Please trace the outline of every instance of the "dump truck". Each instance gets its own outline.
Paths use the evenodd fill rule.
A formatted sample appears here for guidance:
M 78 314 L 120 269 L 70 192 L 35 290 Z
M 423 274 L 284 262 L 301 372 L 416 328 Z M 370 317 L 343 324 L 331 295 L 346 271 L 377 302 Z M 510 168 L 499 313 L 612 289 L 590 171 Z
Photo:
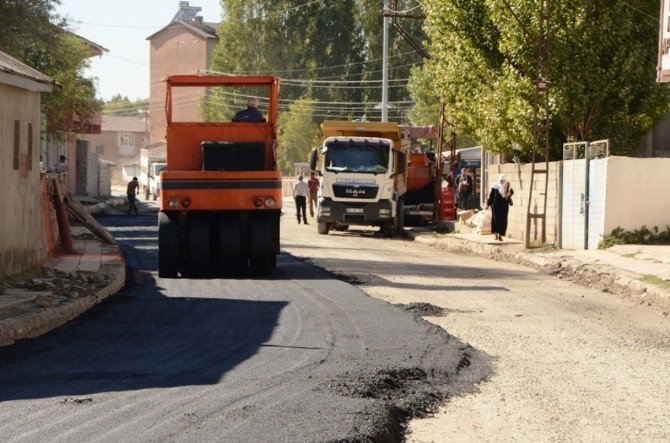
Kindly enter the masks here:
M 244 272 L 249 268 L 254 275 L 267 274 L 276 264 L 276 257 L 279 253 L 279 225 L 282 203 L 282 174 L 277 169 L 277 130 L 279 77 L 270 76 L 174 75 L 167 78 L 166 112 L 167 116 L 167 168 L 160 173 L 161 189 L 158 219 L 159 235 L 159 277 L 175 278 L 179 275 L 193 277 Z M 175 97 L 189 96 L 186 92 L 179 93 L 178 88 L 196 89 L 202 98 L 216 90 L 239 98 L 241 91 L 267 93 L 268 107 L 267 122 L 241 122 L 219 121 L 210 122 L 178 121 L 174 117 L 175 112 L 184 112 L 174 104 Z
M 330 229 L 345 230 L 351 225 L 379 226 L 385 236 L 391 237 L 402 231 L 404 227 L 403 197 L 407 188 L 407 167 L 409 139 L 396 123 L 333 121 L 324 121 L 321 126 L 324 136 L 324 140 L 321 146 L 311 151 L 310 158 L 310 168 L 317 171 L 317 162 L 322 159 L 320 172 L 322 183 L 318 199 L 317 228 L 319 234 L 328 234 Z

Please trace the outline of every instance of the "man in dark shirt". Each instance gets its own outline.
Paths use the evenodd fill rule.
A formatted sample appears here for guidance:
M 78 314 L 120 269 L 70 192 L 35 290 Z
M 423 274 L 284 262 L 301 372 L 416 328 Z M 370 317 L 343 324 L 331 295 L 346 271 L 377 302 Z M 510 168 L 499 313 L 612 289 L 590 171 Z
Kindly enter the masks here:
M 259 102 L 257 98 L 249 98 L 247 102 L 247 108 L 238 112 L 234 117 L 232 121 L 235 122 L 265 122 L 266 120 L 258 109 Z
M 311 217 L 314 217 L 314 209 L 317 205 L 318 193 L 320 185 L 320 181 L 316 176 L 315 172 L 310 172 L 310 177 L 307 183 L 309 190 L 309 208 Z
M 139 183 L 137 177 L 133 177 L 133 179 L 128 183 L 127 188 L 127 196 L 129 204 L 128 210 L 128 214 L 135 213 L 133 214 L 138 215 L 138 211 L 136 203 L 136 195 L 139 187 Z

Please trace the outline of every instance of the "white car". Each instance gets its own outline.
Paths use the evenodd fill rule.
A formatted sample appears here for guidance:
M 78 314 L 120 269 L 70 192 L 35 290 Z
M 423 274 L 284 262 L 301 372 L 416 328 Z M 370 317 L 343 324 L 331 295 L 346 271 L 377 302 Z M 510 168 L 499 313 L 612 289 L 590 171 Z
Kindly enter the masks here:
M 149 187 L 148 192 L 152 197 L 153 200 L 156 200 L 160 195 L 160 179 L 159 175 L 161 171 L 167 170 L 167 163 L 154 163 L 150 166 L 149 173 L 149 181 L 148 179 Z

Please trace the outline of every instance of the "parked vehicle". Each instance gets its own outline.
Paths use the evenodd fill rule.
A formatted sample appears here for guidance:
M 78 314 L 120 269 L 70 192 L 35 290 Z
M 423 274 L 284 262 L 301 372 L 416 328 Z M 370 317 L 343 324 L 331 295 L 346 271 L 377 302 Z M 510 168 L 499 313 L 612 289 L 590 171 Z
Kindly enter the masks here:
M 319 154 L 322 159 L 320 173 L 323 178 L 318 202 L 317 229 L 320 234 L 328 234 L 330 229 L 345 230 L 351 225 L 379 226 L 384 234 L 390 237 L 402 231 L 404 226 L 403 198 L 407 185 L 407 167 L 409 139 L 396 123 L 333 121 L 326 121 L 321 124 L 324 137 L 323 146 L 312 151 L 310 158 L 310 168 L 316 171 Z
M 144 195 L 145 200 L 149 200 L 152 195 L 150 185 L 153 165 L 157 163 L 162 164 L 166 164 L 166 159 L 163 149 L 163 154 L 159 155 L 153 154 L 155 152 L 145 148 L 141 149 L 140 162 L 140 174 L 138 178 L 141 186 L 141 191 Z M 158 178 L 158 175 L 154 173 L 154 177 Z
M 159 277 L 175 277 L 180 273 L 186 276 L 198 276 L 243 271 L 248 265 L 254 274 L 267 274 L 276 263 L 276 257 L 279 252 L 279 221 L 282 204 L 282 176 L 276 164 L 279 77 L 265 76 L 174 75 L 167 78 L 167 169 L 159 173 L 161 184 L 159 222 Z M 174 88 L 235 88 L 236 93 L 246 90 L 256 93 L 260 90 L 267 91 L 269 102 L 267 122 L 209 122 L 177 121 Z
M 154 201 L 160 196 L 160 190 L 161 186 L 159 178 L 159 173 L 167 169 L 167 163 L 158 162 L 151 164 L 149 169 L 148 178 L 148 192 Z

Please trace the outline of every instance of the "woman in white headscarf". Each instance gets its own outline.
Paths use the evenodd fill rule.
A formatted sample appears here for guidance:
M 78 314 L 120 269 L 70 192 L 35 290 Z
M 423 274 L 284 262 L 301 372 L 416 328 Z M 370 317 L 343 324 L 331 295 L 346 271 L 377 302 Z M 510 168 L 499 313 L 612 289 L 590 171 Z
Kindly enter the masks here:
M 487 203 L 486 209 L 492 207 L 492 215 L 491 230 L 494 234 L 496 240 L 502 241 L 507 229 L 509 206 L 512 205 L 512 196 L 514 192 L 511 187 L 504 174 L 500 174 L 498 180 L 492 187 Z

